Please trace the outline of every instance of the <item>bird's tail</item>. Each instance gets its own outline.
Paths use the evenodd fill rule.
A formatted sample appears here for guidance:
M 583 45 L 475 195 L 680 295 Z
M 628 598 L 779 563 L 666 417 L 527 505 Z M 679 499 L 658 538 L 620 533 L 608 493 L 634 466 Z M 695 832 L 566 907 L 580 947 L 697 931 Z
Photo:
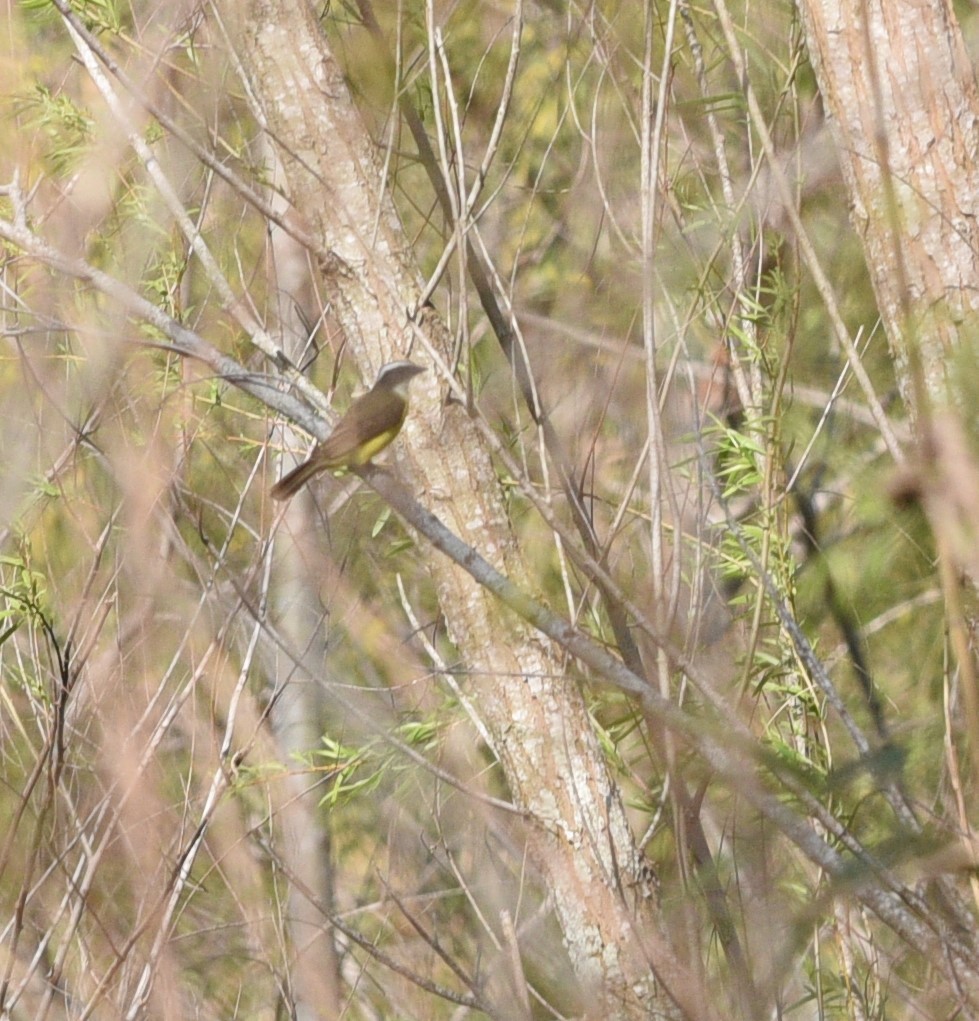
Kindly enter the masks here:
M 313 457 L 298 466 L 288 473 L 274 485 L 270 492 L 272 499 L 278 501 L 283 501 L 292 497 L 303 485 L 326 467 L 321 461 Z

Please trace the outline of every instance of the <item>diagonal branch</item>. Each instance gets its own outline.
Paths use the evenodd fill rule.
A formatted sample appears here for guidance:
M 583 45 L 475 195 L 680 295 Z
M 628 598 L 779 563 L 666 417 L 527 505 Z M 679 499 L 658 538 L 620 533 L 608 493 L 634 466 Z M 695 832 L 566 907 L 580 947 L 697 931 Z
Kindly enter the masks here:
M 854 862 L 831 845 L 769 785 L 775 776 L 796 795 L 805 798 L 805 789 L 763 756 L 750 734 L 731 717 L 713 723 L 696 718 L 666 698 L 598 642 L 527 594 L 421 505 L 390 472 L 368 465 L 356 473 L 412 527 L 517 615 L 592 670 L 594 679 L 638 699 L 644 710 L 677 735 L 813 862 L 839 883 L 853 883 Z M 168 338 L 175 352 L 207 364 L 214 372 L 270 408 L 288 416 L 321 439 L 329 431 L 324 421 L 283 390 L 280 382 L 251 372 L 172 318 L 123 283 L 80 260 L 66 256 L 32 232 L 23 218 L 16 222 L 0 219 L 0 236 L 46 266 L 87 283 L 118 302 L 127 311 L 146 320 Z M 854 894 L 910 945 L 934 949 L 935 960 L 945 960 L 974 1001 L 979 1004 L 979 979 L 972 936 L 937 931 L 938 924 L 907 885 L 856 840 L 848 843 L 863 881 Z M 696 683 L 697 671 L 678 649 L 665 649 Z M 16 186 L 0 189 L 0 194 L 17 196 Z

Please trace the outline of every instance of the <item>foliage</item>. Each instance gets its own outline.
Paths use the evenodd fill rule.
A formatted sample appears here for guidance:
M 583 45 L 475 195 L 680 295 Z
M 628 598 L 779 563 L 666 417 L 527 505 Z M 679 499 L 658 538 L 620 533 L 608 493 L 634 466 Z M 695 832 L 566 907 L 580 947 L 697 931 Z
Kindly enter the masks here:
M 860 901 L 868 886 L 905 882 L 951 931 L 975 913 L 958 835 L 974 825 L 975 752 L 958 723 L 966 697 L 949 637 L 950 589 L 925 514 L 892 498 L 894 468 L 800 256 L 714 8 L 680 6 L 666 80 L 659 79 L 668 24 L 662 4 L 526 8 L 514 78 L 508 82 L 513 11 L 470 0 L 440 11 L 440 52 L 421 4 L 377 5 L 373 32 L 364 5 L 326 5 L 321 21 L 380 150 L 402 225 L 422 273 L 441 272 L 431 298 L 453 334 L 457 378 L 500 443 L 493 455 L 532 595 L 625 660 L 616 599 L 579 551 L 586 550 L 665 639 L 658 647 L 626 612 L 651 684 L 693 721 L 679 737 L 632 697 L 568 658 L 567 685 L 586 685 L 597 738 L 639 846 L 661 881 L 663 929 L 729 1016 L 848 1018 L 942 1016 L 958 1006 L 941 960 Z M 2 252 L 6 349 L 0 369 L 4 520 L 0 556 L 0 894 L 0 1014 L 22 1017 L 289 1017 L 297 999 L 296 891 L 316 909 L 309 940 L 335 937 L 346 1017 L 450 1017 L 513 1001 L 535 1019 L 586 1013 L 537 868 L 521 854 L 525 818 L 470 695 L 478 685 L 530 685 L 532 677 L 479 677 L 461 659 L 427 569 L 435 552 L 351 476 L 320 481 L 311 527 L 292 541 L 267 493 L 279 455 L 306 443 L 233 381 L 182 357 L 166 335 L 98 289 L 8 245 Z M 155 6 L 73 5 L 126 74 L 111 79 L 130 121 L 122 124 L 72 55 L 62 16 L 33 0 L 12 17 L 1 182 L 19 181 L 32 229 L 129 286 L 281 393 L 289 363 L 261 357 L 246 324 L 261 324 L 340 406 L 360 385 L 307 251 L 287 268 L 264 211 L 186 145 L 184 135 L 258 192 L 278 179 L 265 150 L 251 93 L 215 9 L 173 16 Z M 910 436 L 866 277 L 792 5 L 739 9 L 738 39 L 797 205 L 888 420 Z M 550 446 L 486 317 L 462 248 L 440 262 L 456 227 L 432 181 L 431 154 L 450 185 L 486 174 L 462 226 L 488 260 L 561 449 Z M 289 849 L 322 827 L 330 902 L 311 894 Z M 186 238 L 152 171 L 127 140 L 135 127 L 214 262 Z M 652 188 L 644 179 L 644 75 L 664 116 Z M 698 753 L 690 734 L 708 735 L 739 756 L 740 784 Z M 836 873 L 805 854 L 800 829 L 825 841 L 845 865 Z M 972 394 L 976 352 L 949 359 L 955 389 Z M 755 809 L 759 788 L 786 810 L 795 830 Z M 596 545 L 577 532 L 572 497 L 587 509 Z M 301 689 L 313 693 L 313 714 L 283 713 Z M 402 103 L 414 110 L 433 146 L 424 152 Z M 24 39 L 57 40 L 24 60 Z M 300 616 L 311 638 L 300 644 L 289 629 Z M 975 443 L 974 408 L 963 402 L 970 443 Z M 303 607 L 288 582 L 304 578 Z

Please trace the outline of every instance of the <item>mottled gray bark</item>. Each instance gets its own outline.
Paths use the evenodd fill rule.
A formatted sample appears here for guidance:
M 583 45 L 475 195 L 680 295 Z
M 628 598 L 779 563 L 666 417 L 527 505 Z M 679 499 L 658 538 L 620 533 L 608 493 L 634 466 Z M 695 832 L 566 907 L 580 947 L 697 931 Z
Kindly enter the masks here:
M 608 1018 L 678 1017 L 678 1001 L 690 1016 L 710 1016 L 699 987 L 676 957 L 657 924 L 656 897 L 591 725 L 582 695 L 552 645 L 504 610 L 464 572 L 433 553 L 430 568 L 450 633 L 472 678 L 468 691 L 491 735 L 514 800 L 530 819 L 529 849 L 553 899 L 569 955 L 584 989 Z M 408 315 L 422 289 L 409 246 L 384 189 L 377 157 L 310 6 L 303 0 L 252 0 L 227 6 L 228 23 L 240 25 L 241 58 L 249 72 L 283 165 L 292 203 L 332 257 L 321 266 L 333 310 L 367 379 L 387 360 L 407 355 L 431 366 L 416 330 L 444 358 L 450 350 L 449 338 L 434 314 L 412 324 Z M 508 520 L 488 452 L 462 408 L 444 405 L 436 371 L 426 385 L 416 384 L 413 411 L 399 444 L 402 467 L 445 522 L 520 585 L 527 584 L 525 568 Z
M 918 416 L 925 400 L 945 401 L 951 354 L 975 334 L 979 304 L 979 161 L 979 101 L 974 74 L 950 3 L 893 0 L 800 0 L 808 48 L 830 121 L 848 191 L 852 219 L 864 245 L 868 268 L 895 360 L 898 383 L 912 415 Z

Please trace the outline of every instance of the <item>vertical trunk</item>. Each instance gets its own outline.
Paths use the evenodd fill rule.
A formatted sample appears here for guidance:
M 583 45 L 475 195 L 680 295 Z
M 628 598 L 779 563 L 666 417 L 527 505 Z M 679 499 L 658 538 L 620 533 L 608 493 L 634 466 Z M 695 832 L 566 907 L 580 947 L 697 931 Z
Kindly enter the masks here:
M 676 1017 L 679 1002 L 688 1015 L 707 1016 L 699 982 L 688 975 L 660 931 L 649 872 L 631 834 L 625 812 L 591 727 L 585 703 L 559 655 L 544 639 L 504 612 L 468 575 L 433 554 L 430 568 L 451 635 L 474 680 L 471 694 L 493 740 L 513 798 L 530 820 L 530 851 L 552 896 L 571 961 L 591 1003 L 611 1017 Z M 322 267 L 332 307 L 367 378 L 385 361 L 408 354 L 425 363 L 413 332 L 420 328 L 443 358 L 450 352 L 449 338 L 435 315 L 413 324 L 406 317 L 422 290 L 408 244 L 386 192 L 377 157 L 307 0 L 250 0 L 229 14 L 228 23 L 242 26 L 240 44 L 272 136 L 278 142 L 292 202 L 331 257 Z M 473 425 L 458 406 L 445 408 L 435 385 L 416 385 L 412 412 L 399 445 L 445 523 L 517 582 L 526 583 L 523 561 L 508 522 L 491 461 Z
M 974 332 L 979 308 L 979 227 L 975 216 L 979 197 L 979 105 L 973 73 L 952 8 L 946 0 L 926 4 L 906 0 L 800 0 L 808 48 L 831 123 L 847 185 L 854 224 L 863 242 L 873 285 L 895 359 L 898 382 L 913 416 L 924 411 L 923 400 L 945 398 L 950 353 Z
M 330 833 L 322 810 L 316 775 L 295 768 L 288 780 L 276 813 L 281 839 L 280 850 L 290 881 L 286 907 L 291 949 L 291 981 L 297 1021 L 325 1021 L 342 1016 L 337 948 L 325 913 L 332 910 L 333 890 Z M 293 647 L 321 660 L 325 642 L 325 627 L 317 593 L 304 572 L 302 552 L 296 541 L 308 530 L 309 503 L 298 499 L 287 508 L 288 526 L 282 530 L 276 544 L 276 569 L 272 581 L 272 601 L 281 632 L 290 638 Z M 271 718 L 279 755 L 291 768 L 299 758 L 319 746 L 325 717 L 318 686 L 307 681 L 284 656 L 276 683 L 284 685 L 273 706 Z M 304 359 L 305 328 L 298 312 L 308 287 L 308 261 L 296 242 L 274 225 L 270 232 L 275 278 L 272 291 L 279 296 L 277 315 L 282 348 L 297 364 Z M 282 446 L 301 449 L 302 437 L 288 437 Z

